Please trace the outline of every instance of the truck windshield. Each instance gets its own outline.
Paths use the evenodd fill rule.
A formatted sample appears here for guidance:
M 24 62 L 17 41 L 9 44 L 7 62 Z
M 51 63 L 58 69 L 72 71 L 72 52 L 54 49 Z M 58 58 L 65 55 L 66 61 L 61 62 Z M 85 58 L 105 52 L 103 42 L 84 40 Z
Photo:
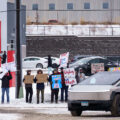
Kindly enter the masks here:
M 94 75 L 79 83 L 81 85 L 113 85 L 117 83 L 120 79 L 120 72 L 100 72 Z

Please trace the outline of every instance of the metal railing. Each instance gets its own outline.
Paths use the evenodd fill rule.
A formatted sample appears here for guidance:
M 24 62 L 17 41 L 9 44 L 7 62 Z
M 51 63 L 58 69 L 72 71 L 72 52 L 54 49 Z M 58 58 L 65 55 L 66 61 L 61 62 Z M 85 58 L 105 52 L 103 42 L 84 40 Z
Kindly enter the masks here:
M 29 36 L 36 36 L 34 35 L 39 36 L 68 36 L 72 35 L 79 36 L 120 36 L 120 25 L 27 25 L 26 28 L 26 35 Z

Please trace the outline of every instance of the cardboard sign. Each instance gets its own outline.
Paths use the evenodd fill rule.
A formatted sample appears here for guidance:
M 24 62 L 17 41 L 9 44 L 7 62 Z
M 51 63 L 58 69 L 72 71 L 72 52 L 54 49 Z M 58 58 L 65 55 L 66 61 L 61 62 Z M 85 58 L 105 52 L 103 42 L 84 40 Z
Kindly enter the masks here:
M 49 81 L 47 80 L 48 76 L 47 74 L 38 74 L 37 76 L 36 74 L 37 83 L 43 83 Z
M 115 71 L 120 71 L 120 67 L 112 67 L 111 69 L 110 67 L 108 71 L 114 72 Z
M 74 68 L 66 68 L 68 69 L 64 69 L 64 70 L 65 84 L 68 85 L 73 85 L 77 83 L 76 80 L 75 76 L 75 72 Z
M 69 56 L 69 52 L 65 53 L 60 55 L 60 66 L 58 67 L 63 67 L 63 68 L 67 67 Z
M 61 75 L 52 75 L 52 88 L 54 89 L 58 88 L 62 88 L 61 79 Z
M 94 63 L 96 64 L 92 64 L 91 67 L 91 73 L 94 74 L 95 73 L 104 71 L 104 63 Z
M 24 78 L 25 79 L 24 82 L 26 84 L 32 84 L 34 79 L 34 76 L 32 75 L 25 75 Z

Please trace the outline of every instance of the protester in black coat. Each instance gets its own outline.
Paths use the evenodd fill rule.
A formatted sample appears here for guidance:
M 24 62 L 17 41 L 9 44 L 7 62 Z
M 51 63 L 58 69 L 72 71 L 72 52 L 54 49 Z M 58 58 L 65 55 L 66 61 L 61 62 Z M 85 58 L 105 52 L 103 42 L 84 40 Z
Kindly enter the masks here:
M 6 51 L 4 51 L 4 54 L 2 56 L 2 64 L 6 63 L 7 55 L 6 56 Z
M 37 91 L 37 104 L 39 104 L 39 95 L 41 91 L 41 103 L 45 102 L 44 101 L 44 87 L 45 89 L 44 83 L 37 83 L 36 87 Z M 43 71 L 42 70 L 38 70 L 37 73 L 38 74 L 43 74 Z M 37 78 L 35 76 L 34 82 L 36 83 L 37 82 Z
M 58 102 L 58 98 L 59 88 L 54 88 L 53 90 L 52 86 L 53 82 L 52 84 L 52 75 L 56 75 L 60 75 L 60 72 L 59 74 L 57 69 L 53 71 L 53 74 L 49 76 L 48 82 L 49 81 L 51 85 L 51 103 L 53 103 L 54 101 L 54 95 L 55 97 L 55 101 L 57 104 Z
M 26 94 L 26 103 L 29 103 L 27 102 L 31 103 L 32 101 L 33 91 L 32 84 L 25 84 Z M 31 75 L 31 70 L 28 70 L 27 73 L 27 75 Z M 25 77 L 23 80 L 24 83 L 25 79 Z M 30 93 L 30 97 L 29 95 Z
M 9 70 L 8 73 L 5 74 L 1 80 L 2 80 L 2 86 L 1 84 L 2 90 L 2 101 L 0 102 L 4 103 L 4 95 L 6 91 L 7 99 L 7 103 L 9 103 L 10 102 L 9 97 L 9 89 L 10 85 L 9 82 L 12 78 L 12 76 Z
M 52 60 L 51 55 L 48 55 L 48 67 L 52 67 Z

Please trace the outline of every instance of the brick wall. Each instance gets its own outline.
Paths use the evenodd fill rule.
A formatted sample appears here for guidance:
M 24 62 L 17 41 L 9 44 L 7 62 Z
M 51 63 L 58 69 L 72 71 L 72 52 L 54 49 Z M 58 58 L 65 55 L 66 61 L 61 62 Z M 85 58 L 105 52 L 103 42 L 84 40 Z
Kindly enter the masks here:
M 48 56 L 46 55 L 51 54 L 53 56 L 57 56 L 57 57 L 62 53 L 70 51 L 69 52 L 71 57 L 78 54 L 85 55 L 100 55 L 102 56 L 107 55 L 112 56 L 116 55 L 119 56 L 120 54 L 120 37 L 85 37 L 67 36 L 27 36 L 27 56 Z

